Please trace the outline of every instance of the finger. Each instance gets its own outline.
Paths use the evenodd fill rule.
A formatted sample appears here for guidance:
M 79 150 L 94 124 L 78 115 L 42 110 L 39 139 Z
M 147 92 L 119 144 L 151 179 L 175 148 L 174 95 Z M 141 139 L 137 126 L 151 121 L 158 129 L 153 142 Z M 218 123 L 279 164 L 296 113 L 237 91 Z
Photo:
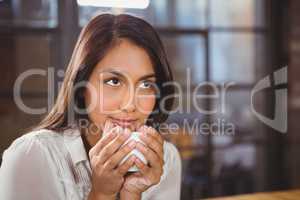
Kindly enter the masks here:
M 121 131 L 123 130 L 121 127 L 117 126 L 118 127 L 117 131 L 117 135 L 119 135 L 107 145 L 103 148 L 99 154 L 100 158 L 100 161 L 103 165 L 107 160 L 107 159 L 113 155 L 124 143 L 130 136 L 130 132 L 128 129 L 125 131 Z
M 119 175 L 124 176 L 130 168 L 134 165 L 136 158 L 136 156 L 135 155 L 131 155 L 126 161 L 119 166 L 118 167 L 116 170 L 118 174 L 121 174 Z
M 118 134 L 116 133 L 118 132 L 113 131 L 109 134 L 108 134 L 104 137 L 103 137 L 90 149 L 89 154 L 90 158 L 93 155 L 98 154 L 98 151 L 99 153 L 104 146 L 105 146 L 115 138 L 116 138 Z
M 152 149 L 162 160 L 163 158 L 163 145 L 156 140 L 158 139 L 156 139 L 152 136 L 148 134 L 141 134 L 140 136 L 141 140 L 145 143 L 145 145 Z
M 104 166 L 105 169 L 110 170 L 116 167 L 125 156 L 135 148 L 136 144 L 136 142 L 135 141 L 131 141 L 129 142 L 118 150 L 110 159 L 108 159 Z
M 153 137 L 159 141 L 159 143 L 163 144 L 164 142 L 164 140 L 160 133 L 154 128 L 150 126 L 148 126 L 148 133 Z
M 152 166 L 156 168 L 157 167 L 161 167 L 163 164 L 163 160 L 152 150 L 143 144 L 139 142 L 137 142 L 136 148 L 145 156 L 146 160 L 148 160 L 150 164 L 150 166 Z
M 102 148 L 110 142 L 117 134 L 110 134 L 113 133 L 114 125 L 108 118 L 105 122 L 105 127 L 103 129 L 101 138 L 94 146 L 90 151 L 92 155 L 97 154 L 99 153 Z
M 118 127 L 115 127 L 111 129 L 104 135 L 106 136 L 102 136 L 100 140 L 93 146 L 90 152 L 92 153 L 90 154 L 98 154 L 101 150 L 102 148 L 108 144 L 115 138 L 116 138 L 117 135 L 118 137 Z
M 103 133 L 102 136 L 105 136 L 111 129 L 115 127 L 115 126 L 110 119 L 106 119 L 105 124 L 103 129 Z
M 136 158 L 134 163 L 135 163 L 138 168 L 140 171 L 142 175 L 144 175 L 148 173 L 150 169 L 147 165 L 142 162 L 139 158 Z
M 137 130 L 140 132 L 151 135 L 153 137 L 160 143 L 163 144 L 163 138 L 161 136 L 153 127 L 144 125 L 142 126 Z

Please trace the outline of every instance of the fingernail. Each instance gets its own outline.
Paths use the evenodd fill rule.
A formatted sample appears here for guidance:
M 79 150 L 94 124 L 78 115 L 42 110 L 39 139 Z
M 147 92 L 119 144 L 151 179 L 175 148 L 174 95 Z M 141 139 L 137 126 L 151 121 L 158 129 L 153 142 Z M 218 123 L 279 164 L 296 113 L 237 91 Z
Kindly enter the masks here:
M 130 129 L 126 128 L 124 128 L 124 132 L 129 133 L 131 132 Z
M 147 130 L 148 133 L 154 133 L 154 131 L 152 127 L 148 127 Z
M 128 145 L 131 147 L 135 147 L 136 146 L 136 142 L 133 140 L 131 140 Z
M 140 137 L 146 139 L 147 139 L 147 134 L 140 134 Z
M 114 137 L 118 134 L 117 133 L 113 131 L 111 134 L 112 137 Z
M 136 160 L 136 156 L 134 154 L 131 159 L 133 162 Z
M 121 133 L 123 132 L 123 128 L 119 126 L 116 126 L 116 132 L 120 134 Z
M 148 126 L 146 125 L 144 125 L 143 128 L 144 130 L 148 130 Z
M 109 119 L 107 119 L 105 123 L 104 130 L 108 131 L 109 130 L 114 127 L 113 126 L 113 125 Z
M 145 126 L 144 124 L 142 127 L 140 127 L 139 131 L 144 132 L 146 127 Z
M 105 122 L 102 130 L 105 131 L 107 130 L 107 122 Z
M 151 127 L 147 127 L 147 132 L 151 133 L 153 130 L 153 128 Z
M 129 136 L 131 133 L 129 129 L 125 128 L 124 130 L 124 134 L 125 136 Z
M 137 142 L 136 147 L 140 148 L 144 148 L 144 147 L 141 143 Z

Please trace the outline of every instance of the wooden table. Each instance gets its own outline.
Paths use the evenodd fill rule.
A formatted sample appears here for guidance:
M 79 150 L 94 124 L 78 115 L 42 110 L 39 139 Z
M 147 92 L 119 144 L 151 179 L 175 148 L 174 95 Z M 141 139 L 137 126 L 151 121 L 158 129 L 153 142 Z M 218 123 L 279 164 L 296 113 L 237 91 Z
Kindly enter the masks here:
M 300 200 L 300 189 L 298 190 L 282 191 L 274 192 L 258 193 L 246 195 L 240 195 L 227 197 L 215 198 L 211 198 L 206 200 Z

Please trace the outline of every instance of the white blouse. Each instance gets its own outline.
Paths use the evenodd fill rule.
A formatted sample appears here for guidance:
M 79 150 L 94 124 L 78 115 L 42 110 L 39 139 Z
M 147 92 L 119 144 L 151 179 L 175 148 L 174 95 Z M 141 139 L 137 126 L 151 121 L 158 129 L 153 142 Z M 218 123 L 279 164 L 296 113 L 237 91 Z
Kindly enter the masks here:
M 18 138 L 4 151 L 0 171 L 0 199 L 11 200 L 83 200 L 87 199 L 91 188 L 91 169 L 90 165 L 79 130 L 75 128 L 60 133 L 45 129 L 30 132 Z M 180 199 L 181 179 L 181 172 L 182 166 L 180 156 L 175 146 L 165 140 L 164 145 L 164 161 L 163 174 L 159 183 L 151 187 L 142 194 L 142 199 L 164 200 L 169 199 L 176 200 Z

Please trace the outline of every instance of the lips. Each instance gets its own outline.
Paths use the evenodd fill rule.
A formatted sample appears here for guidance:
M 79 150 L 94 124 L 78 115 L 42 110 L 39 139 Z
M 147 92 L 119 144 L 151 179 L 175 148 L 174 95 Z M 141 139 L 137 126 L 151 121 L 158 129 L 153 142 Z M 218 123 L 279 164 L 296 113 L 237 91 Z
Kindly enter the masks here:
M 133 125 L 137 120 L 135 119 L 122 119 L 112 118 L 113 123 L 115 123 L 119 125 L 120 126 L 125 127 L 129 127 Z

